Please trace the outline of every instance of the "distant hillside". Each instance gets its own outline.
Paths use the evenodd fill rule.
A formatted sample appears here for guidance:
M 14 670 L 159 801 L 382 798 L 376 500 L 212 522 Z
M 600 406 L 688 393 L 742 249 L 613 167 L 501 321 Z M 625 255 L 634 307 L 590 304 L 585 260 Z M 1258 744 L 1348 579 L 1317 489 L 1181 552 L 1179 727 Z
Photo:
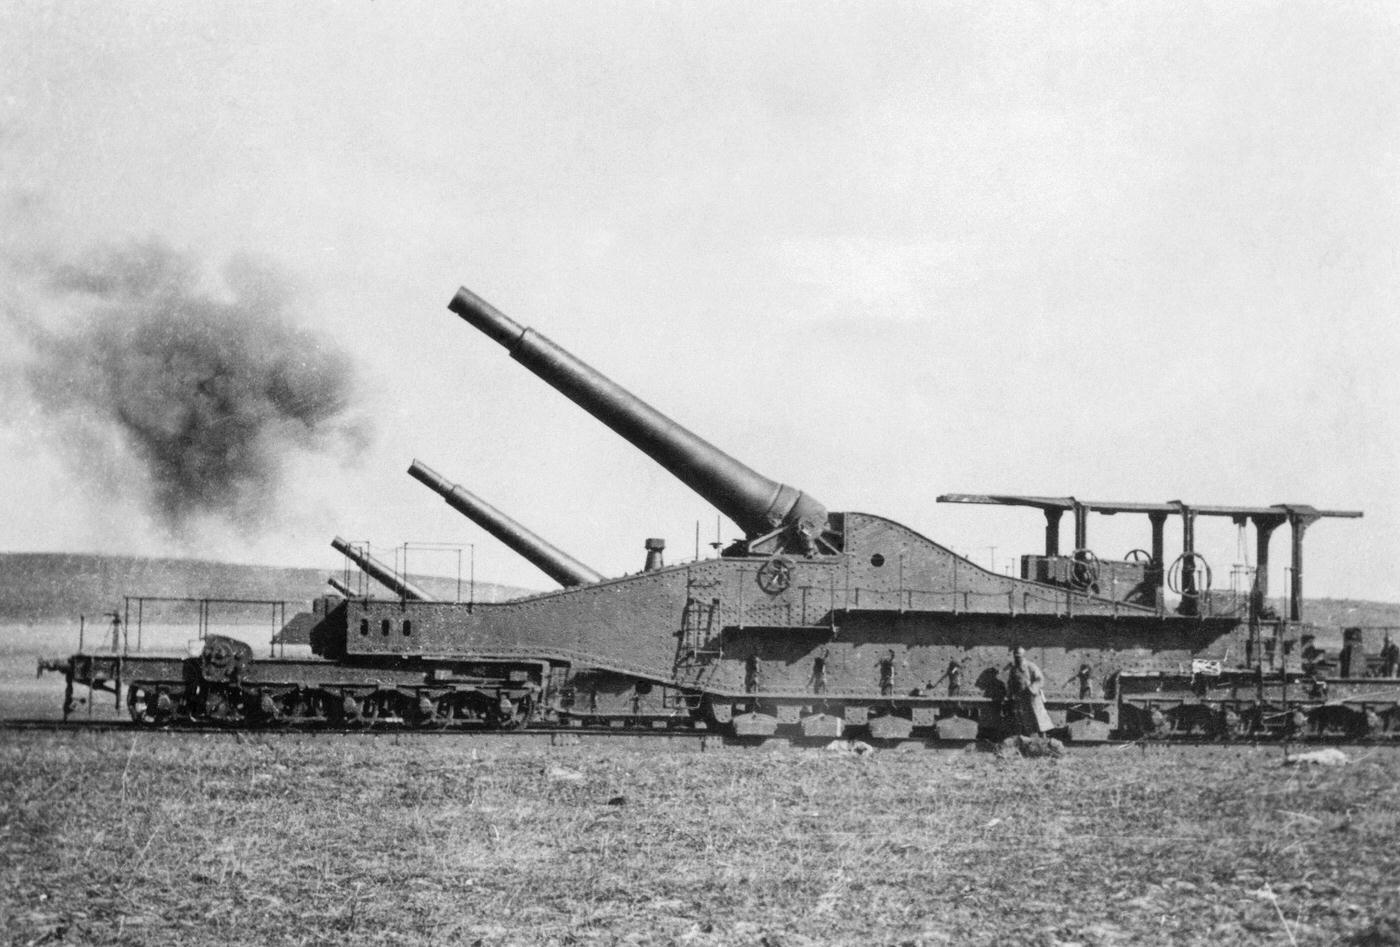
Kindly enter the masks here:
M 278 600 L 300 605 L 328 592 L 328 570 L 245 565 L 190 559 L 125 557 L 82 554 L 0 553 L 0 623 L 21 624 L 75 620 L 81 613 L 93 618 L 120 608 L 125 595 Z M 1393 603 L 1321 598 L 1305 602 L 1305 619 L 1321 627 L 1372 626 L 1400 626 L 1400 603 Z M 485 602 L 501 601 L 541 590 L 477 582 L 474 599 Z M 458 599 L 456 578 L 413 576 L 413 581 L 443 600 Z M 389 594 L 366 578 L 366 587 L 378 595 Z M 469 593 L 464 582 L 460 597 L 465 600 Z
M 1369 627 L 1400 626 L 1400 603 L 1382 602 L 1343 599 L 1319 598 L 1304 600 L 1303 620 L 1322 628 Z M 1221 613 L 1244 608 L 1242 598 L 1230 593 L 1211 593 L 1211 599 Z M 1286 605 L 1276 596 L 1269 601 L 1270 606 L 1281 611 Z
M 1304 618 L 1315 625 L 1331 627 L 1346 627 L 1359 626 L 1368 627 L 1387 626 L 1400 628 L 1400 603 L 1393 603 L 1324 598 L 1306 600 L 1304 604 Z
M 84 554 L 0 553 L 0 623 L 20 624 L 75 620 L 79 614 L 94 616 L 122 608 L 123 596 L 209 597 L 272 600 L 305 603 L 330 591 L 326 583 L 329 570 L 245 565 L 190 559 L 125 557 Z M 499 601 L 538 591 L 477 581 L 474 595 L 477 601 Z M 457 598 L 457 579 L 415 576 L 411 579 L 430 593 L 449 601 Z M 389 594 L 375 583 L 369 582 L 376 594 Z M 464 582 L 460 596 L 466 600 L 469 590 Z

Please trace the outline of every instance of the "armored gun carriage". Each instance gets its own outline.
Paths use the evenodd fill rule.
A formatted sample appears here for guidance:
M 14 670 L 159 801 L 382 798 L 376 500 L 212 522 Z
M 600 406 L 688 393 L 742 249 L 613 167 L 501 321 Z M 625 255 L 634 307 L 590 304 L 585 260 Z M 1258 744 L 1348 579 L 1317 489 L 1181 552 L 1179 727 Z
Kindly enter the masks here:
M 501 603 L 440 603 L 405 585 L 390 599 L 350 595 L 318 602 L 312 640 L 317 673 L 250 659 L 239 680 L 214 682 L 194 696 L 238 687 L 220 706 L 248 708 L 248 720 L 397 720 L 405 725 L 702 728 L 738 737 L 917 739 L 963 740 L 1004 734 L 1022 725 L 1007 711 L 1008 660 L 1021 647 L 1042 673 L 1044 706 L 1053 729 L 1079 742 L 1148 734 L 1377 736 L 1400 730 L 1396 680 L 1326 676 L 1301 646 L 1315 634 L 1302 618 L 1303 533 L 1321 519 L 1362 515 L 1289 503 L 1258 507 L 1085 501 L 1070 497 L 946 494 L 940 501 L 1021 506 L 1042 510 L 1046 521 L 1045 552 L 1022 558 L 1020 576 L 997 575 L 910 528 L 874 513 L 830 510 L 814 497 L 753 470 L 664 415 L 553 342 L 462 288 L 448 307 L 538 377 L 656 461 L 739 526 L 745 535 L 714 558 L 663 566 L 659 541 L 649 539 L 647 569 L 607 579 L 415 460 L 410 473 L 550 575 L 562 588 Z M 1223 516 L 1254 527 L 1259 566 L 1255 587 L 1242 602 L 1211 595 L 1209 573 L 1193 544 L 1197 516 Z M 1143 547 L 1121 560 L 1100 559 L 1086 540 L 1092 513 L 1144 515 L 1150 528 Z M 1289 614 L 1279 617 L 1265 606 L 1270 537 L 1284 523 L 1291 528 L 1293 564 Z M 1164 525 L 1173 516 L 1182 520 L 1183 550 L 1173 558 L 1165 550 Z M 1074 518 L 1074 549 L 1062 555 L 1058 527 L 1066 511 Z M 180 691 L 170 713 L 201 714 Z

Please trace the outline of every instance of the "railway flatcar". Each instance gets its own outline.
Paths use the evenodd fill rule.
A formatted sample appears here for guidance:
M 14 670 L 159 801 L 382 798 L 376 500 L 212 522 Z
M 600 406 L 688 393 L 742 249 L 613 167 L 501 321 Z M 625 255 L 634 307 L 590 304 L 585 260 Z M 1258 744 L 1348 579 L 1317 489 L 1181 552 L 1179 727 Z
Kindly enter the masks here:
M 145 724 L 188 719 L 236 726 L 365 725 L 476 729 L 517 727 L 699 729 L 739 738 L 961 741 L 1047 731 L 1080 743 L 1149 736 L 1383 738 L 1400 732 L 1396 661 L 1366 653 L 1358 636 L 1348 664 L 1325 661 L 1302 614 L 1304 535 L 1316 522 L 1362 514 L 1292 503 L 1253 506 L 1105 501 L 1038 495 L 945 494 L 940 501 L 1025 507 L 1045 517 L 1045 548 L 1021 557 L 1019 576 L 995 574 L 909 527 L 875 513 L 830 510 L 813 496 L 762 475 L 664 415 L 539 333 L 521 325 L 463 288 L 448 307 L 528 370 L 657 462 L 738 525 L 745 535 L 712 558 L 665 565 L 661 540 L 647 539 L 646 566 L 636 574 L 607 578 L 416 460 L 408 472 L 543 570 L 560 588 L 501 603 L 439 602 L 340 542 L 391 594 L 327 596 L 297 620 L 310 630 L 311 658 L 259 659 L 225 639 L 211 637 L 198 655 L 174 659 L 136 654 L 78 654 L 52 665 L 74 684 L 127 693 L 131 715 Z M 1198 517 L 1224 517 L 1253 530 L 1257 565 L 1249 595 L 1213 595 L 1208 568 L 1193 544 Z M 1119 559 L 1091 551 L 1090 525 L 1095 514 L 1144 518 L 1143 545 Z M 1272 535 L 1287 525 L 1292 566 L 1287 615 L 1270 610 L 1267 580 Z M 1182 549 L 1166 549 L 1165 525 L 1179 519 Z M 1062 551 L 1061 526 L 1068 513 L 1073 541 Z

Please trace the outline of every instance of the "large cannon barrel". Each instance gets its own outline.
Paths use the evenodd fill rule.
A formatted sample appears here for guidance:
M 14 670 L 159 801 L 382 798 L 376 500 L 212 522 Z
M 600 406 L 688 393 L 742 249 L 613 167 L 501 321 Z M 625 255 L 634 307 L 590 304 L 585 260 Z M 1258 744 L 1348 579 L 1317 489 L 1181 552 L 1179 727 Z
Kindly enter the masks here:
M 741 527 L 750 539 L 788 528 L 811 543 L 827 528 L 828 513 L 822 504 L 798 490 L 761 475 L 666 416 L 534 330 L 521 326 L 466 288 L 460 288 L 448 308 L 506 348 L 512 357 L 660 464 Z
M 563 586 L 568 587 L 599 582 L 604 578 L 601 574 L 563 552 L 461 486 L 448 481 L 435 471 L 415 459 L 408 470 L 411 475 L 440 495 L 451 506 L 466 516 Z
M 344 598 L 353 598 L 357 597 L 353 590 L 345 583 L 334 577 L 328 577 L 327 582 L 335 592 Z
M 335 537 L 331 543 L 332 547 L 347 557 L 366 573 L 404 599 L 427 602 L 435 601 L 432 597 L 404 577 L 400 578 L 393 570 L 368 554 L 356 548 L 339 537 Z

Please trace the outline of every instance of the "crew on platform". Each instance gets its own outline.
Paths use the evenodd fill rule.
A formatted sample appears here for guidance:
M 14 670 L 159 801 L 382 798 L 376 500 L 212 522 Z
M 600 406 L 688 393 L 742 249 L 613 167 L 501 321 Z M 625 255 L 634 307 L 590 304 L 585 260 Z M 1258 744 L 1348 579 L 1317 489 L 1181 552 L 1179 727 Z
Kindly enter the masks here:
M 877 662 L 879 686 L 881 696 L 890 696 L 893 692 L 895 657 L 894 651 L 890 650 L 884 658 Z
M 1381 676 L 1387 678 L 1394 678 L 1400 675 L 1400 647 L 1387 635 L 1380 653 L 1381 661 Z
M 948 682 L 948 696 L 959 696 L 961 689 L 961 678 L 964 665 L 956 660 L 950 660 L 945 672 L 945 676 Z

